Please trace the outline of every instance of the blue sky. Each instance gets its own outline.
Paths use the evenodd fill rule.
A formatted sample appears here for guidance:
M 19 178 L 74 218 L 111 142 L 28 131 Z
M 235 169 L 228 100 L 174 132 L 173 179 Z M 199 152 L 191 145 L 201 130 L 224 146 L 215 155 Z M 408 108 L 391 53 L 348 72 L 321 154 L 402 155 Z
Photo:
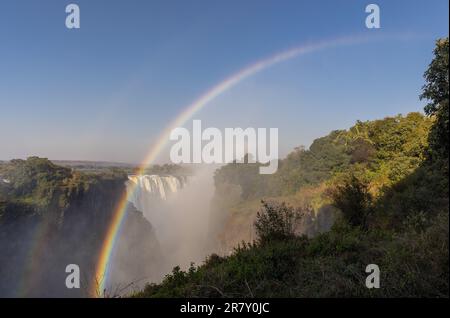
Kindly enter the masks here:
M 1 0 L 0 8 L 0 159 L 22 158 L 34 155 L 57 159 L 92 160 L 139 162 L 164 126 L 195 99 L 223 79 L 258 60 L 298 45 L 358 34 L 370 36 L 401 34 L 409 35 L 322 50 L 278 64 L 247 79 L 215 100 L 194 117 L 204 121 L 204 126 L 227 127 L 279 127 L 280 150 L 283 155 L 297 145 L 309 145 L 313 139 L 324 135 L 334 129 L 349 128 L 357 119 L 365 120 L 421 110 L 424 104 L 417 99 L 423 82 L 422 75 L 431 59 L 435 39 L 448 35 L 448 1 L 376 1 L 381 10 L 381 30 L 365 29 L 365 6 L 372 1 L 313 1 L 223 0 L 105 1 L 99 0 L 45 1 Z M 65 26 L 65 6 L 70 3 L 78 4 L 81 11 L 81 29 L 69 31 Z M 159 160 L 166 161 L 164 153 Z

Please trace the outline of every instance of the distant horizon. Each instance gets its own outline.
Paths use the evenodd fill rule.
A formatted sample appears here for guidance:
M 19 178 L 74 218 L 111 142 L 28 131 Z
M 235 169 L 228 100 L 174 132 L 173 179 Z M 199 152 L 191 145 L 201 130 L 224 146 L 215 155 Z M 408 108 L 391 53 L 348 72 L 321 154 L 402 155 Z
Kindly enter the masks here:
M 83 163 L 95 163 L 112 164 L 132 166 L 139 167 L 143 162 L 132 162 L 116 161 L 102 160 L 80 159 L 56 159 L 43 156 L 35 155 L 32 154 L 30 155 L 18 158 L 4 159 L 0 158 L 0 162 L 8 162 L 17 159 L 26 160 L 27 158 L 34 157 L 44 158 L 49 160 L 55 163 L 69 162 L 74 163 L 78 162 Z M 309 149 L 313 141 L 326 135 L 327 135 L 333 131 L 340 130 L 347 130 L 351 128 L 356 122 L 356 121 L 350 126 L 345 128 L 337 129 L 330 131 L 324 135 L 318 136 L 314 138 L 310 145 L 299 145 L 291 149 L 290 151 L 279 158 L 281 160 L 285 158 L 288 154 L 295 150 L 296 147 L 304 146 L 307 151 Z M 394 115 L 387 115 L 383 117 L 379 118 L 370 119 L 362 120 L 358 120 L 363 122 L 375 120 L 381 120 L 381 119 L 393 117 L 398 115 L 402 116 L 406 116 L 410 113 L 419 113 L 426 116 L 423 110 L 419 110 L 417 111 L 413 111 L 406 113 L 401 113 Z M 155 165 L 174 164 L 169 161 L 163 162 L 156 162 L 150 165 Z M 199 165 L 192 163 L 183 163 L 178 165 Z M 202 165 L 209 165 L 207 164 L 199 164 Z M 240 128 L 245 128 L 244 126 Z

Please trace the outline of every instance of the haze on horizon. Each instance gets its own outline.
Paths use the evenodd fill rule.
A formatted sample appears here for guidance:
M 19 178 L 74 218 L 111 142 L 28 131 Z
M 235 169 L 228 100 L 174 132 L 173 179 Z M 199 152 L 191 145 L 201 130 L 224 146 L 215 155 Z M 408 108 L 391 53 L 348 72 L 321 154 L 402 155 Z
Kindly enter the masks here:
M 355 34 L 377 35 L 382 34 L 407 33 L 412 35 L 404 40 L 384 40 L 327 49 L 278 64 L 247 79 L 215 100 L 193 118 L 203 120 L 205 127 L 279 127 L 280 153 L 282 157 L 296 146 L 305 145 L 335 129 L 347 129 L 357 120 L 369 120 L 423 109 L 417 94 L 423 84 L 423 67 L 431 61 L 434 42 L 437 38 L 448 35 L 448 0 L 436 1 L 431 7 L 424 1 L 376 1 L 381 9 L 381 30 L 365 29 L 365 7 L 369 2 L 360 0 L 340 2 L 318 1 L 311 3 L 248 0 L 243 3 L 218 1 L 186 1 L 118 2 L 77 0 L 81 10 L 81 29 L 68 31 L 64 24 L 66 3 L 55 1 L 32 2 L 7 0 L 2 2 L 0 14 L 0 150 L 0 161 L 37 155 L 55 160 L 80 160 L 140 163 L 164 127 L 194 100 L 227 77 L 258 60 L 298 45 Z M 168 162 L 167 148 L 157 162 Z

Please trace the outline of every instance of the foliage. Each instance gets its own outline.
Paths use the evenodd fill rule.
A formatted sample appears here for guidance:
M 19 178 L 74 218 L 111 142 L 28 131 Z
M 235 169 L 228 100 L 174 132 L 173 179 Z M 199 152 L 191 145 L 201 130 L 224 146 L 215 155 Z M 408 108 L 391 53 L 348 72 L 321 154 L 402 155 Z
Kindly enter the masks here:
M 241 200 L 246 202 L 258 197 L 300 192 L 308 186 L 326 183 L 334 205 L 340 209 L 343 217 L 334 224 L 331 230 L 311 238 L 295 235 L 292 230 L 294 209 L 283 203 L 274 205 L 263 202 L 255 224 L 260 237 L 258 241 L 240 245 L 231 255 L 224 257 L 213 255 L 201 266 L 191 267 L 186 273 L 178 268 L 160 284 L 152 284 L 133 296 L 138 297 L 448 297 L 449 291 L 448 119 L 448 38 L 437 42 L 434 59 L 425 75 L 427 83 L 421 96 L 431 101 L 424 110 L 430 117 L 417 113 L 364 122 L 359 121 L 348 130 L 336 131 L 313 142 L 310 149 L 298 148 L 281 161 L 278 172 L 262 180 L 257 174 L 257 166 L 230 164 L 218 170 L 215 179 L 217 189 L 226 189 L 225 185 L 234 185 L 241 190 Z M 381 289 L 369 289 L 365 287 L 366 266 L 373 263 L 381 268 Z
M 341 185 L 338 185 L 332 194 L 334 205 L 341 211 L 346 222 L 353 226 L 360 226 L 365 230 L 367 227 L 368 218 L 371 214 L 372 210 L 372 195 L 370 194 L 368 184 L 361 181 L 356 176 L 351 176 L 351 178 Z
M 282 241 L 278 240 L 263 244 L 245 244 L 235 250 L 231 256 L 223 257 L 214 255 L 207 259 L 204 265 L 184 271 L 178 267 L 159 284 L 149 284 L 141 291 L 131 296 L 136 297 L 448 297 L 448 213 L 442 213 L 424 233 L 408 232 L 396 235 L 389 232 L 370 231 L 364 232 L 344 224 L 336 224 L 331 231 L 310 239 L 303 237 L 293 237 Z M 373 262 L 381 267 L 381 289 L 368 289 L 365 285 L 365 266 Z
M 339 174 L 352 173 L 359 170 L 363 172 L 365 179 L 370 179 L 374 189 L 379 189 L 383 186 L 389 186 L 401 180 L 417 168 L 425 159 L 425 150 L 427 146 L 428 133 L 433 121 L 419 113 L 411 113 L 405 116 L 400 115 L 379 120 L 363 122 L 359 121 L 348 130 L 335 131 L 324 137 L 316 139 L 308 149 L 299 146 L 284 159 L 280 160 L 278 171 L 272 175 L 259 175 L 259 163 L 251 164 L 230 163 L 215 172 L 215 185 L 219 196 L 227 194 L 219 191 L 227 184 L 239 186 L 241 190 L 241 199 L 246 200 L 270 196 L 293 194 L 306 186 L 317 185 Z
M 55 268 L 62 268 L 71 263 L 79 264 L 83 271 L 82 285 L 91 279 L 91 274 L 88 270 L 94 264 L 111 218 L 111 214 L 115 211 L 118 201 L 125 190 L 124 183 L 126 175 L 109 171 L 102 173 L 86 173 L 56 165 L 44 158 L 31 157 L 26 160 L 12 160 L 0 165 L 0 246 L 0 294 L 6 296 L 15 296 L 17 281 L 36 273 L 24 273 L 23 267 L 16 264 L 40 263 L 39 278 L 36 282 L 24 287 L 23 295 L 37 297 L 54 296 L 57 290 L 60 297 L 69 296 L 85 296 L 86 286 L 79 290 L 60 289 L 60 282 L 64 280 L 64 271 L 54 271 Z M 145 219 L 139 219 L 138 214 L 127 210 L 130 220 L 138 224 L 136 228 L 145 228 Z M 29 253 L 30 247 L 39 244 L 39 253 Z M 148 226 L 144 233 L 149 233 Z M 44 280 L 46 288 L 42 289 Z
M 423 88 L 423 92 L 420 97 L 429 101 L 425 109 L 426 114 L 437 118 L 430 135 L 430 139 L 431 153 L 437 156 L 448 160 L 449 150 L 449 63 L 449 39 L 448 38 L 437 40 L 434 52 L 434 58 L 430 64 L 424 75 L 426 82 Z
M 66 167 L 59 166 L 54 164 L 46 158 L 30 157 L 25 160 L 15 159 L 4 165 L 0 171 L 0 176 L 9 180 L 7 186 L 0 187 L 0 192 L 10 201 L 14 201 L 35 206 L 39 210 L 43 212 L 54 209 L 64 208 L 68 206 L 72 197 L 75 198 L 79 195 L 85 192 L 93 185 L 98 183 L 103 180 L 117 180 L 120 182 L 126 181 L 126 175 L 121 171 L 117 172 L 109 170 L 101 174 L 95 173 L 91 174 L 78 172 Z
M 262 201 L 262 209 L 257 213 L 257 217 L 255 223 L 256 233 L 261 243 L 269 242 L 275 240 L 283 240 L 294 236 L 295 232 L 296 224 L 301 217 L 301 212 L 297 209 L 288 206 L 284 203 L 278 203 L 272 202 L 270 203 Z

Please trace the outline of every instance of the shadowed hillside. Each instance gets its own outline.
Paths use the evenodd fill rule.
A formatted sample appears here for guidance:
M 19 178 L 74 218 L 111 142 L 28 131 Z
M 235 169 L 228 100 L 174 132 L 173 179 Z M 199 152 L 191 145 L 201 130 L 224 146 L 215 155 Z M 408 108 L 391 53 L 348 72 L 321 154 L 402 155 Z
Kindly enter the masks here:
M 449 297 L 449 268 L 448 241 L 449 237 L 448 166 L 448 59 L 449 47 L 448 38 L 437 41 L 433 60 L 424 76 L 426 81 L 421 96 L 429 102 L 425 109 L 426 117 L 418 113 L 365 122 L 358 122 L 348 130 L 334 132 L 313 142 L 310 149 L 298 148 L 281 161 L 279 171 L 270 177 L 257 174 L 258 164 L 230 164 L 218 170 L 215 177 L 216 191 L 213 213 L 220 217 L 214 228 L 223 230 L 216 243 L 227 256 L 211 255 L 204 263 L 185 272 L 176 267 L 161 284 L 150 284 L 134 297 Z M 366 289 L 366 267 L 371 263 L 380 267 L 381 288 Z M 326 218 L 333 222 L 323 222 L 324 207 L 331 207 Z
M 26 160 L 13 160 L 0 166 L 0 251 L 0 295 L 8 297 L 18 296 L 35 297 L 68 297 L 91 296 L 88 292 L 100 248 L 118 200 L 125 190 L 126 174 L 109 172 L 88 174 L 55 165 L 46 159 L 31 157 Z M 140 213 L 129 205 L 119 244 L 122 258 L 136 265 L 154 261 L 153 267 L 132 267 L 126 263 L 117 263 L 113 270 L 126 282 L 144 278 L 151 279 L 153 273 L 158 270 L 156 261 L 160 255 L 152 227 Z M 64 284 L 66 276 L 65 268 L 69 264 L 80 265 L 82 289 L 67 289 Z

